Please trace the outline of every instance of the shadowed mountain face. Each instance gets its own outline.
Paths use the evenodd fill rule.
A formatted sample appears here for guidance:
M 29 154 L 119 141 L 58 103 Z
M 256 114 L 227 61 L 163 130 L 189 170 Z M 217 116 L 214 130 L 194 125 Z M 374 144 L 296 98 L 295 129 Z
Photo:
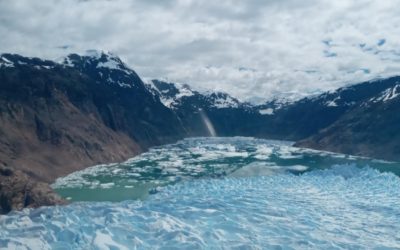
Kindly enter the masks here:
M 383 80 L 356 85 L 350 88 L 355 91 L 370 90 L 375 95 L 369 95 L 353 105 L 352 109 L 347 112 L 342 116 L 330 125 L 322 130 L 306 139 L 297 142 L 296 145 L 302 147 L 308 147 L 325 150 L 365 156 L 396 161 L 400 161 L 400 135 L 399 131 L 400 125 L 400 78 L 396 77 Z
M 149 92 L 142 81 L 136 73 L 130 69 L 117 57 L 113 55 L 93 51 L 87 56 L 81 56 L 74 54 L 68 56 L 64 61 L 64 66 L 72 68 L 89 77 L 95 84 L 92 91 L 94 96 L 93 101 L 100 113 L 102 120 L 107 126 L 116 131 L 120 131 L 127 134 L 145 149 L 151 146 L 169 143 L 181 138 L 186 135 L 183 128 L 174 113 L 162 104 L 159 99 Z
M 262 133 L 265 124 L 262 124 L 256 129 L 249 129 L 249 124 L 255 124 L 266 121 L 256 108 L 247 103 L 243 103 L 225 93 L 217 92 L 202 93 L 192 90 L 189 86 L 182 84 L 170 83 L 154 80 L 148 84 L 148 88 L 152 91 L 154 95 L 159 97 L 162 102 L 168 107 L 175 112 L 188 132 L 190 136 L 208 136 L 212 135 L 207 127 L 207 121 L 210 121 L 217 136 L 254 136 L 258 133 L 257 129 L 261 132 L 260 136 L 266 135 Z
M 400 76 L 386 79 L 376 80 L 341 88 L 337 90 L 306 98 L 290 103 L 280 102 L 276 100 L 256 106 L 241 102 L 223 93 L 201 93 L 191 90 L 187 85 L 167 83 L 160 81 L 152 81 L 150 86 L 159 97 L 164 104 L 174 110 L 187 129 L 196 135 L 207 135 L 207 132 L 202 130 L 202 111 L 206 114 L 215 128 L 217 134 L 221 136 L 251 136 L 265 138 L 298 141 L 297 146 L 308 147 L 337 152 L 394 160 L 400 160 L 400 141 L 399 126 Z
M 58 177 L 94 164 L 120 161 L 144 151 L 152 146 L 170 143 L 185 137 L 198 136 L 247 136 L 298 141 L 297 145 L 302 146 L 387 159 L 398 159 L 400 145 L 397 130 L 400 119 L 398 113 L 400 88 L 397 77 L 358 84 L 287 104 L 276 100 L 260 105 L 243 103 L 225 93 L 215 92 L 204 93 L 193 90 L 187 85 L 154 80 L 145 84 L 134 71 L 129 68 L 117 57 L 108 53 L 89 51 L 87 55 L 71 54 L 58 63 L 8 54 L 0 55 L 0 164 L 19 169 L 37 179 L 50 182 Z
M 0 158 L 1 164 L 22 170 L 37 179 L 50 182 L 58 177 L 94 164 L 120 161 L 139 153 L 151 146 L 172 142 L 185 136 L 184 130 L 173 112 L 167 108 L 145 88 L 139 77 L 132 70 L 120 72 L 113 67 L 98 67 L 104 58 L 109 62 L 117 59 L 101 53 L 99 58 L 93 56 L 83 57 L 72 55 L 68 56 L 69 64 L 59 64 L 34 58 L 27 58 L 16 55 L 2 54 L 0 62 Z M 98 74 L 101 72 L 107 76 L 106 81 L 96 74 L 96 67 L 100 68 Z
M 372 81 L 341 88 L 334 91 L 324 93 L 320 95 L 304 98 L 292 103 L 280 103 L 275 101 L 267 103 L 263 105 L 265 109 L 269 108 L 274 113 L 270 117 L 270 122 L 271 126 L 268 128 L 275 138 L 285 138 L 294 141 L 300 140 L 306 138 L 315 134 L 334 123 L 344 115 L 351 112 L 358 107 L 372 98 L 377 98 L 386 90 L 393 87 L 400 78 L 398 77 L 388 78 L 388 79 Z
M 252 136 L 273 139 L 282 139 L 295 141 L 303 139 L 313 135 L 334 123 L 344 115 L 371 99 L 379 97 L 382 93 L 393 87 L 400 78 L 395 77 L 389 79 L 367 82 L 342 88 L 335 91 L 301 99 L 292 103 L 273 100 L 261 105 L 253 105 L 241 102 L 224 93 L 201 93 L 193 90 L 186 85 L 153 80 L 148 86 L 153 93 L 160 98 L 164 105 L 172 109 L 180 118 L 189 130 L 198 132 L 202 129 L 190 127 L 202 124 L 200 110 L 205 112 L 216 129 L 218 135 L 227 136 L 239 135 L 244 136 Z M 193 123 L 196 118 L 199 122 Z M 199 135 L 207 134 L 204 132 Z

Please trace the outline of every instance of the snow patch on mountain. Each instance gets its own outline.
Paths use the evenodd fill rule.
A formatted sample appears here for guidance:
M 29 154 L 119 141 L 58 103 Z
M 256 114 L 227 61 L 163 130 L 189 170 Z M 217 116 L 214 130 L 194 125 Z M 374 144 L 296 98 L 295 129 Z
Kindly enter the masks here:
M 129 67 L 128 67 L 123 63 L 119 57 L 115 55 L 110 52 L 106 51 L 91 50 L 87 50 L 81 57 L 86 59 L 88 62 L 92 63 L 98 68 L 105 68 L 111 70 L 119 70 L 123 71 L 128 74 L 131 73 Z M 58 61 L 65 66 L 74 67 L 78 62 L 70 55 L 69 55 Z
M 161 102 L 165 107 L 172 108 L 176 104 L 176 100 L 172 97 L 168 95 L 168 94 L 170 90 L 166 89 L 162 90 L 159 90 L 154 83 L 155 80 L 144 79 L 143 82 L 144 80 L 145 85 L 149 91 L 149 92 L 153 94 L 153 96 L 158 96 Z
M 148 80 L 146 85 L 149 89 L 154 95 L 158 95 L 161 101 L 165 106 L 169 108 L 176 109 L 182 101 L 182 99 L 194 96 L 206 103 L 207 106 L 213 108 L 237 108 L 241 105 L 240 101 L 236 99 L 225 93 L 219 92 L 210 92 L 212 91 L 201 92 L 192 90 L 189 85 L 181 83 L 172 83 L 163 81 L 155 80 Z
M 260 109 L 259 112 L 261 115 L 273 115 L 274 113 L 274 109 L 270 108 L 266 108 L 268 109 Z
M 106 79 L 107 83 L 112 84 L 116 84 L 123 88 L 132 88 L 132 85 L 118 80 L 114 80 L 110 77 L 108 77 L 107 81 Z
M 65 67 L 71 67 L 76 68 L 79 70 L 85 70 L 88 68 L 92 68 L 96 70 L 99 78 L 103 80 L 109 84 L 115 84 L 123 88 L 131 88 L 135 86 L 132 83 L 132 77 L 136 77 L 136 73 L 121 61 L 121 59 L 110 52 L 93 50 L 87 50 L 82 56 L 75 54 L 71 54 L 58 61 Z
M 211 105 L 212 107 L 217 108 L 238 108 L 240 104 L 240 102 L 236 99 L 225 93 L 219 92 L 215 93 L 212 93 L 206 96 L 210 99 Z
M 113 70 L 119 70 L 121 69 L 121 65 L 117 62 L 114 60 L 109 60 L 105 62 L 101 62 L 97 64 L 97 68 L 107 68 Z
M 104 59 L 102 57 L 97 61 L 99 61 L 96 67 L 99 68 L 105 68 L 111 70 L 118 70 L 123 72 L 126 74 L 131 74 L 132 72 L 132 70 L 123 63 L 120 58 L 110 53 L 103 53 Z
M 65 67 L 74 67 L 74 63 L 73 62 L 68 55 L 67 57 L 57 60 L 57 61 Z
M 337 101 L 341 99 L 340 95 L 339 97 L 338 95 L 335 99 L 326 101 L 325 104 L 326 106 L 331 107 L 338 107 L 339 105 L 338 106 Z
M 22 65 L 27 65 L 28 63 L 21 61 L 17 61 L 17 64 Z
M 185 97 L 189 97 L 194 95 L 198 92 L 193 91 L 187 84 L 179 83 L 171 83 L 155 80 L 146 80 L 145 83 L 150 92 L 159 97 L 164 106 L 174 109 L 179 103 L 181 99 Z
M 386 89 L 386 90 L 382 92 L 380 96 L 372 98 L 369 100 L 375 103 L 380 102 L 386 102 L 395 98 L 399 96 L 400 94 L 400 84 L 396 84 L 394 87 Z
M 290 99 L 281 98 L 281 99 L 276 98 L 263 104 L 261 105 L 254 106 L 251 106 L 256 108 L 259 114 L 264 115 L 275 115 L 275 113 L 282 109 L 295 103 L 296 102 Z
M 194 94 L 194 93 L 187 84 L 175 83 L 175 87 L 177 88 L 179 93 L 174 97 L 177 99 L 179 99 L 183 97 L 193 96 Z
M 5 56 L 1 55 L 0 58 L 0 67 L 13 67 L 15 66 L 13 62 L 7 59 Z
M 142 78 L 142 80 L 148 90 L 154 95 L 160 95 L 160 92 L 155 85 L 154 86 L 153 80 L 151 80 L 146 78 Z
M 32 66 L 37 69 L 51 69 L 55 67 L 56 65 L 54 62 L 46 60 L 42 60 L 38 58 L 28 57 L 23 57 L 19 55 L 15 54 L 1 54 L 0 57 L 0 67 L 3 68 L 10 68 L 20 66 Z
M 93 59 L 97 59 L 97 60 L 101 58 L 103 54 L 111 54 L 110 52 L 101 50 L 90 49 L 85 51 L 84 56 L 92 57 Z

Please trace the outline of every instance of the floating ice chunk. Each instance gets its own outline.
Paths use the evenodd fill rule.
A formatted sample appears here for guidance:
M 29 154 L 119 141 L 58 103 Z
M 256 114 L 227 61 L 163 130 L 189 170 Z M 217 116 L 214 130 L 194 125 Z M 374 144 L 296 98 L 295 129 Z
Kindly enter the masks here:
M 149 188 L 171 184 L 183 181 L 187 181 L 199 178 L 219 178 L 231 175 L 236 176 L 266 176 L 288 172 L 300 173 L 317 168 L 321 169 L 328 168 L 333 164 L 354 163 L 368 165 L 384 170 L 390 169 L 397 165 L 393 163 L 372 161 L 368 159 L 314 150 L 291 147 L 292 142 L 275 141 L 241 137 L 229 138 L 193 138 L 182 140 L 175 144 L 152 148 L 147 152 L 120 164 L 113 164 L 96 166 L 77 172 L 57 180 L 53 187 L 65 197 L 72 197 L 72 200 L 93 200 L 93 193 L 103 191 L 108 194 L 115 193 L 109 196 L 102 196 L 96 199 L 102 200 L 112 196 L 112 200 L 140 199 L 148 195 Z
M 235 177 L 241 177 L 260 176 L 267 176 L 276 174 L 284 171 L 282 167 L 266 162 L 254 162 L 243 167 L 230 174 L 230 176 Z
M 292 147 L 286 146 L 282 146 L 277 150 L 277 154 L 278 154 L 280 158 L 285 159 L 299 159 L 303 158 L 303 154 L 299 153 L 299 149 Z
M 269 145 L 266 145 L 262 144 L 258 146 L 257 145 L 257 149 L 255 153 L 254 158 L 258 159 L 263 160 L 269 159 L 271 155 L 273 152 L 273 147 Z
M 115 184 L 116 183 L 103 183 L 99 185 L 101 186 L 100 187 L 105 189 L 113 187 Z
M 300 172 L 306 171 L 309 167 L 302 165 L 295 165 L 287 167 L 287 169 L 297 171 L 302 171 Z

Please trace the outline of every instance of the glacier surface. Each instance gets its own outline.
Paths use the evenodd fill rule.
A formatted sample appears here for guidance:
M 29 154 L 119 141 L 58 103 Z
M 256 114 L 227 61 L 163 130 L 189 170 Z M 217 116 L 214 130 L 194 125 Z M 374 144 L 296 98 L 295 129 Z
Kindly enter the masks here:
M 74 202 L 69 205 L 25 210 L 0 217 L 0 249 L 367 249 L 400 249 L 400 178 L 394 174 L 399 168 L 399 164 L 311 150 L 292 148 L 290 143 L 246 138 L 193 138 L 174 144 L 156 148 L 124 163 L 96 166 L 59 180 L 55 185 L 60 190 L 77 189 L 67 194 L 74 196 L 90 191 L 104 196 L 108 191 L 111 197 L 121 195 L 118 202 L 105 201 L 89 202 L 88 196 L 80 196 L 84 202 Z M 133 192 L 148 194 L 140 199 L 129 199 L 119 193 L 129 194 Z
M 150 249 L 183 248 L 270 249 L 362 249 L 366 248 L 389 249 L 400 248 L 400 179 L 392 173 L 382 173 L 370 168 L 359 168 L 348 165 L 339 165 L 327 170 L 316 170 L 300 175 L 286 174 L 241 178 L 205 179 L 184 182 L 166 187 L 145 201 L 103 202 L 83 202 L 61 207 L 50 207 L 13 213 L 0 218 L 0 247 L 23 249 L 122 249 L 143 248 Z

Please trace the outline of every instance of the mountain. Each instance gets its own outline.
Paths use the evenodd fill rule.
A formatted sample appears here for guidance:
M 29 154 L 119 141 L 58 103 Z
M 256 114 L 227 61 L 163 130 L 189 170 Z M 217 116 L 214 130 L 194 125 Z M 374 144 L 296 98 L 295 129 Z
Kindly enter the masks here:
M 136 73 L 125 65 L 118 57 L 109 53 L 94 51 L 88 51 L 88 55 L 81 56 L 76 54 L 72 54 L 66 57 L 63 61 L 63 66 L 67 68 L 72 68 L 87 76 L 97 84 L 97 88 L 92 93 L 94 97 L 93 101 L 99 112 L 104 123 L 113 130 L 123 132 L 127 134 L 141 145 L 142 148 L 146 149 L 151 146 L 172 142 L 186 135 L 179 121 L 171 110 L 165 107 L 158 98 L 151 93 Z
M 213 126 L 215 133 L 220 136 L 250 136 L 262 138 L 297 141 L 298 146 L 309 147 L 337 152 L 389 159 L 396 159 L 397 151 L 394 147 L 396 140 L 394 135 L 393 140 L 386 139 L 388 130 L 395 134 L 396 122 L 390 122 L 390 112 L 397 112 L 394 106 L 386 106 L 393 103 L 400 88 L 398 84 L 400 77 L 393 77 L 385 79 L 379 79 L 343 87 L 336 90 L 308 97 L 292 102 L 281 100 L 273 100 L 260 105 L 252 105 L 248 103 L 243 103 L 225 93 L 211 92 L 204 93 L 192 90 L 187 84 L 168 83 L 164 81 L 154 80 L 147 83 L 150 92 L 159 97 L 163 104 L 175 112 L 181 121 L 189 136 L 209 136 L 210 132 L 204 122 L 205 116 Z M 372 143 L 366 150 L 368 141 L 378 136 L 385 141 L 375 139 L 384 145 L 388 143 L 385 152 L 379 153 L 375 148 L 379 145 Z M 366 119 L 365 124 L 356 126 L 357 122 L 363 121 L 365 117 L 387 114 L 389 116 L 382 119 L 371 117 L 374 122 L 380 122 L 374 129 Z M 354 126 L 358 127 L 358 131 L 352 130 L 344 135 L 344 127 Z M 330 134 L 337 136 L 331 139 L 336 143 L 328 142 L 327 128 Z M 390 110 L 386 113 L 382 111 L 376 112 L 375 108 L 380 105 L 382 110 Z M 360 134 L 359 142 L 349 140 Z M 343 135 L 347 140 L 340 139 Z
M 189 136 L 208 136 L 212 135 L 225 136 L 253 136 L 267 138 L 271 135 L 266 133 L 269 120 L 266 115 L 259 111 L 259 107 L 246 103 L 241 102 L 237 99 L 223 92 L 201 92 L 193 90 L 186 84 L 173 83 L 157 80 L 152 80 L 147 83 L 149 90 L 162 101 L 164 105 L 174 111 L 181 121 Z
M 296 143 L 296 146 L 305 147 L 343 153 L 372 157 L 382 159 L 400 161 L 400 135 L 399 131 L 400 117 L 400 77 L 394 77 L 385 79 L 358 84 L 347 88 L 346 92 L 354 93 L 346 98 L 353 100 L 351 108 L 330 125 L 307 138 Z M 338 102 L 339 107 L 343 102 Z M 347 97 L 341 97 L 343 100 Z
M 56 178 L 91 165 L 124 160 L 146 150 L 150 147 L 173 142 L 186 137 L 201 136 L 243 136 L 296 141 L 299 146 L 391 159 L 397 159 L 399 147 L 397 138 L 399 77 L 378 80 L 361 83 L 292 102 L 273 100 L 260 105 L 245 103 L 225 93 L 219 92 L 202 92 L 194 90 L 189 85 L 156 80 L 145 82 L 118 57 L 110 53 L 89 50 L 85 55 L 71 54 L 57 62 L 11 54 L 1 54 L 0 62 L 0 164 L 19 170 L 38 180 L 51 182 Z
M 389 88 L 393 87 L 398 79 L 398 77 L 393 78 L 370 81 L 341 88 L 334 91 L 327 92 L 317 95 L 304 98 L 294 102 L 283 102 L 278 100 L 270 101 L 258 108 L 269 114 L 269 125 L 267 129 L 272 138 L 279 139 L 283 139 L 295 141 L 306 138 L 315 134 L 334 123 L 345 114 L 372 98 L 377 97 Z
M 110 53 L 92 50 L 83 55 L 71 54 L 57 62 L 11 54 L 0 54 L 0 213 L 7 213 L 10 209 L 64 203 L 47 185 L 57 178 L 92 165 L 121 161 L 145 151 L 150 147 L 174 142 L 185 137 L 204 136 L 248 136 L 262 138 L 297 141 L 296 146 L 400 161 L 400 77 L 395 77 L 371 81 L 349 86 L 296 101 L 272 100 L 259 105 L 242 102 L 226 93 L 218 92 L 202 92 L 194 90 L 188 85 L 157 80 L 145 82 L 118 57 Z
M 93 51 L 87 55 L 81 56 L 74 54 L 68 56 L 60 63 L 12 54 L 1 54 L 0 62 L 0 164 L 21 170 L 35 179 L 51 183 L 56 178 L 91 165 L 103 163 L 120 161 L 144 151 L 151 146 L 170 143 L 186 136 L 182 127 L 175 114 L 161 103 L 159 99 L 149 92 L 135 72 L 127 68 L 118 57 L 106 53 Z

